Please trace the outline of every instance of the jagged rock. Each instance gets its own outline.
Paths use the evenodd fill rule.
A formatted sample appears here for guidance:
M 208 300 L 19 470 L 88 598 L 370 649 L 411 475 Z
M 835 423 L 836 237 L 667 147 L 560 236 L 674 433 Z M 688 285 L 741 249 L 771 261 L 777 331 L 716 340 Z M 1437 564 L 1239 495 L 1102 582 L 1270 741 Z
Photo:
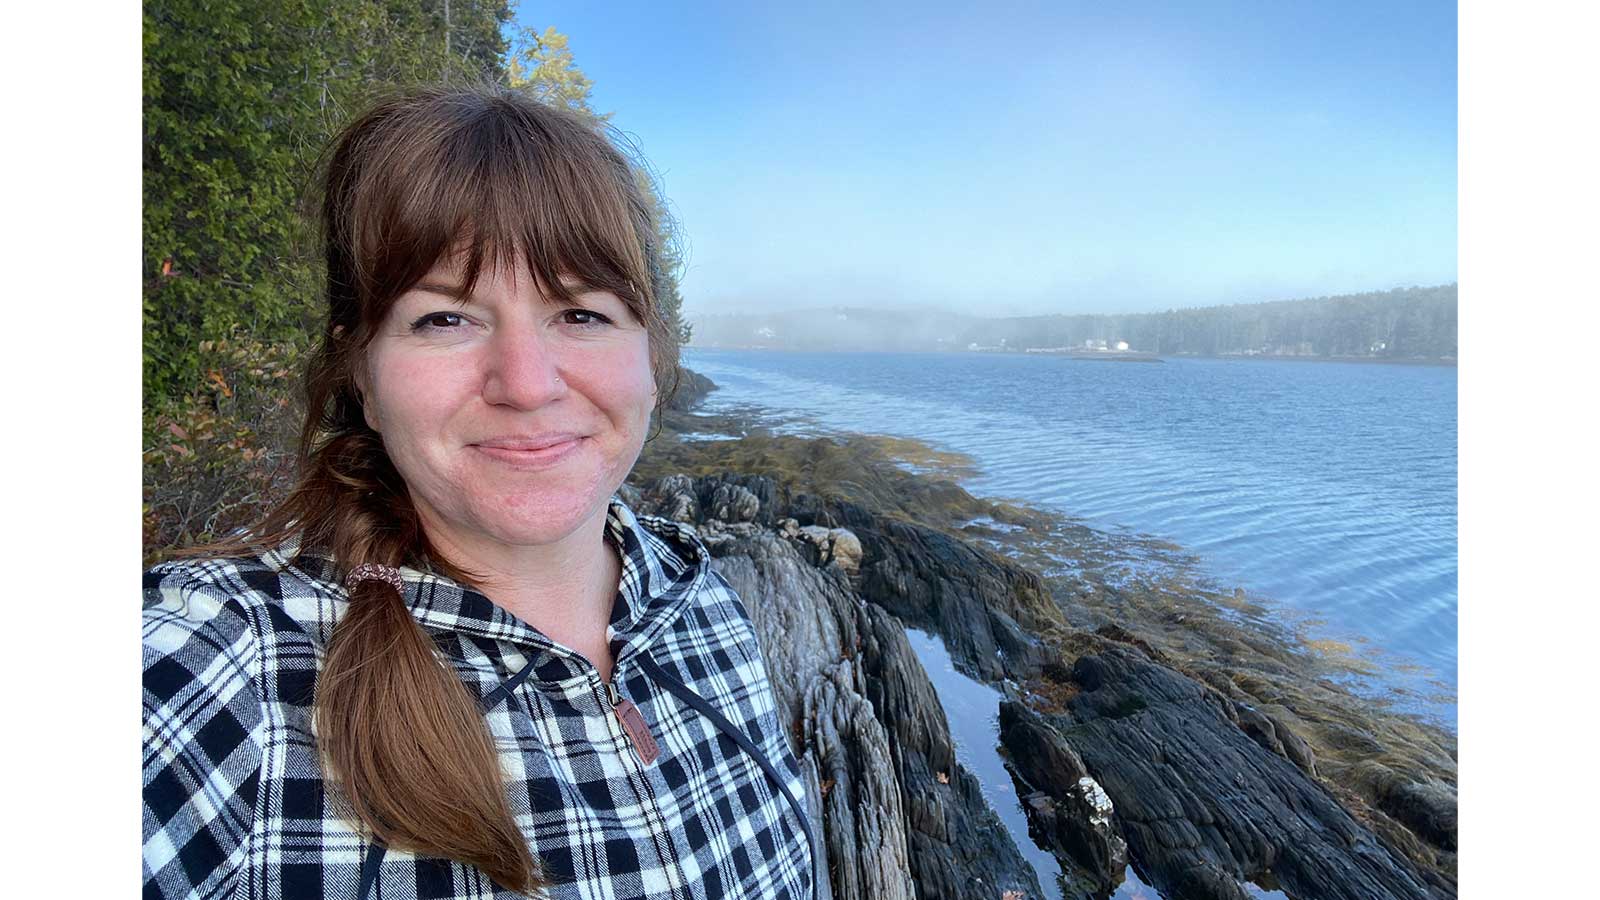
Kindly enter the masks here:
M 793 518 L 785 518 L 778 525 L 781 533 L 804 542 L 810 557 L 818 565 L 824 566 L 834 562 L 848 575 L 854 576 L 859 570 L 862 557 L 862 547 L 858 538 L 846 528 L 831 528 L 815 525 L 799 526 Z
M 729 523 L 742 522 L 750 522 L 756 519 L 761 506 L 760 500 L 753 492 L 742 486 L 734 484 L 720 484 L 712 491 L 710 501 L 707 505 L 708 514 L 712 517 Z
M 825 675 L 837 661 L 856 653 L 860 641 L 857 628 L 858 601 L 837 575 L 806 563 L 791 543 L 770 532 L 757 532 L 745 538 L 728 537 L 714 566 L 740 596 L 761 638 L 765 660 L 781 708 L 791 711 L 797 724 L 806 686 Z
M 650 512 L 674 521 L 694 523 L 701 519 L 700 505 L 693 479 L 681 474 L 668 476 L 655 482 L 639 498 L 639 503 L 647 505 Z
M 1057 732 L 1070 733 L 1074 749 L 1114 801 L 1129 847 L 1156 888 L 1167 895 L 1206 900 L 1245 897 L 1239 883 L 1270 871 L 1291 896 L 1335 899 L 1430 897 L 1424 878 L 1406 858 L 1392 852 L 1321 787 L 1285 758 L 1265 750 L 1229 718 L 1235 705 L 1213 689 L 1123 647 L 1079 658 L 1071 671 L 1080 692 L 1067 700 L 1065 712 L 1040 714 Z
M 754 622 L 798 759 L 815 770 L 834 897 L 861 900 L 906 896 L 995 898 L 1005 887 L 1040 896 L 1034 874 L 986 802 L 975 778 L 957 764 L 947 722 L 930 681 L 905 636 L 905 625 L 881 609 L 861 602 L 839 567 L 818 568 L 802 556 L 798 545 L 774 531 L 749 525 L 724 527 L 714 552 L 716 569 L 740 595 Z M 749 533 L 734 537 L 737 526 Z
M 838 565 L 848 575 L 854 575 L 859 572 L 863 554 L 863 549 L 860 541 L 850 530 L 842 528 L 834 528 L 829 530 L 830 542 L 830 560 Z
M 1162 664 L 1162 654 L 1118 625 L 1092 633 L 1071 630 L 1037 574 L 941 532 L 849 502 L 790 490 L 761 475 L 719 475 L 645 486 L 644 499 L 687 512 L 684 495 L 698 503 L 696 526 L 754 618 L 781 706 L 823 820 L 834 895 L 842 900 L 898 896 L 908 872 L 917 897 L 999 897 L 1008 886 L 1038 897 L 1034 874 L 984 801 L 975 777 L 958 766 L 941 706 L 903 632 L 907 623 L 939 633 L 959 666 L 994 684 L 1011 679 L 1050 691 L 1052 705 L 1035 712 L 1037 730 L 1005 741 L 1057 749 L 1010 753 L 1015 775 L 1042 790 L 1028 802 L 1035 822 L 1078 864 L 1066 883 L 1102 885 L 1115 866 L 1118 831 L 1135 866 L 1165 897 L 1243 899 L 1241 882 L 1258 876 L 1300 899 L 1454 897 L 1453 882 L 1397 853 L 1396 835 L 1417 841 L 1407 827 L 1451 853 L 1454 846 L 1454 794 L 1396 772 L 1378 793 L 1383 838 L 1355 819 L 1314 777 L 1318 765 L 1307 743 L 1277 716 L 1256 706 L 1271 700 L 1232 683 L 1224 672 L 1200 669 L 1194 679 Z M 1332 739 L 1362 750 L 1380 747 L 1373 736 L 1349 727 Z M 856 539 L 861 561 L 853 576 L 844 564 L 848 550 L 836 528 Z M 871 859 L 847 848 L 860 841 L 873 848 Z
M 1114 805 L 1063 736 L 1043 723 L 1036 714 L 1017 701 L 1007 700 L 1000 705 L 1000 738 L 1008 752 L 1015 775 L 1038 792 L 1028 809 L 1036 828 L 1056 850 L 1066 854 L 1079 872 L 1068 872 L 1070 880 L 1094 891 L 1109 892 L 1121 882 L 1128 862 L 1127 846 L 1113 817 Z
M 803 703 L 807 749 L 819 772 L 833 891 L 838 897 L 912 900 L 917 894 L 911 871 L 900 791 L 892 768 L 880 764 L 890 754 L 886 732 L 858 688 L 853 661 L 843 659 L 830 668 L 824 677 L 811 681 Z
M 643 507 L 644 502 L 642 493 L 639 488 L 632 484 L 625 483 L 618 488 L 619 497 L 632 508 L 637 510 Z
M 1375 785 L 1379 808 L 1439 847 L 1452 852 L 1456 851 L 1457 815 L 1457 796 L 1448 786 L 1430 781 L 1419 781 L 1373 760 L 1360 765 L 1363 780 Z
M 1095 633 L 1112 640 L 1138 647 L 1148 657 L 1155 661 L 1167 663 L 1165 656 L 1147 642 L 1130 632 L 1126 628 L 1111 622 L 1096 629 Z
M 863 546 L 860 585 L 862 595 L 908 622 L 941 635 L 959 663 L 973 667 L 980 678 L 993 683 L 1007 677 L 1020 682 L 1037 673 L 1049 655 L 1035 637 L 1061 625 L 1063 619 L 1039 575 L 934 529 L 887 517 L 851 523 L 850 528 Z
M 1312 778 L 1318 777 L 1314 750 L 1306 740 L 1299 735 L 1279 718 L 1270 714 L 1266 717 L 1274 726 L 1276 735 L 1284 749 L 1283 755 L 1292 763 Z
M 746 520 L 771 528 L 780 516 L 781 492 L 776 482 L 769 476 L 734 473 L 723 473 L 695 478 L 695 488 L 702 507 L 707 510 L 707 514 L 720 518 L 728 517 L 717 512 L 717 499 L 719 495 L 731 499 L 736 497 L 740 509 L 748 509 L 749 500 L 743 496 L 744 491 L 753 496 L 756 502 L 754 511 Z
M 666 405 L 668 409 L 679 411 L 687 411 L 699 404 L 703 398 L 718 387 L 708 377 L 695 371 L 680 367 L 677 370 L 678 382 L 675 389 L 669 396 Z
M 1315 758 L 1310 746 L 1279 719 L 1242 702 L 1234 701 L 1233 706 L 1236 724 L 1261 746 L 1293 763 L 1308 775 L 1316 777 Z

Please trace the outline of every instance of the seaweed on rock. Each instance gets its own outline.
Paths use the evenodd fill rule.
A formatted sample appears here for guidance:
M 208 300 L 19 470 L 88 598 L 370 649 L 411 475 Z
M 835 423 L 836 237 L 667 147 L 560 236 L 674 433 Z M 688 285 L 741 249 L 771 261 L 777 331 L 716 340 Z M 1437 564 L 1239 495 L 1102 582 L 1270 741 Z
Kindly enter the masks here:
M 1116 578 L 1118 548 L 1089 528 L 1026 507 L 976 499 L 948 478 L 898 468 L 886 450 L 908 452 L 904 440 L 775 437 L 736 421 L 670 411 L 625 490 L 642 511 L 693 523 L 752 614 L 798 758 L 807 769 L 825 840 L 831 897 L 846 898 L 1041 896 L 1033 872 L 985 802 L 973 776 L 958 765 L 942 708 L 903 631 L 910 624 L 941 635 L 959 667 L 1005 691 L 1000 734 L 1039 836 L 1063 863 L 1064 883 L 1083 887 L 1083 896 L 1108 897 L 1130 860 L 1165 897 L 1242 898 L 1244 880 L 1274 881 L 1292 898 L 1455 896 L 1454 736 L 1375 707 L 1336 686 L 1337 662 L 1315 655 L 1240 599 L 1169 574 Z M 745 436 L 738 441 L 677 441 L 677 433 L 718 429 Z M 959 470 L 960 463 L 929 449 L 919 456 Z M 1070 575 L 1043 576 L 1068 556 Z M 1177 555 L 1174 548 L 1150 545 L 1140 552 Z

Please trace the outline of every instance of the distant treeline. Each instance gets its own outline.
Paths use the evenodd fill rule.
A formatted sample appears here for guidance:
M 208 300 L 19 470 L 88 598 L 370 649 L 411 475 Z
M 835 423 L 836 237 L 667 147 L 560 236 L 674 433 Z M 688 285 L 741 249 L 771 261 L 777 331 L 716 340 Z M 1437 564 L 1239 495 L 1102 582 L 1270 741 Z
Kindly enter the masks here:
M 1158 313 L 1116 315 L 1044 316 L 996 320 L 968 331 L 969 341 L 1024 349 L 1082 345 L 1086 341 L 1127 341 L 1130 349 L 1151 351 L 1165 355 L 1189 354 L 1208 355 L 1245 354 L 1324 356 L 1372 356 L 1386 358 L 1454 358 L 1457 351 L 1457 284 L 1307 299 L 1171 310 Z
M 1127 349 L 1170 355 L 1262 355 L 1399 359 L 1453 359 L 1457 352 L 1457 284 L 1337 296 L 1128 314 L 1051 315 L 1003 318 L 980 318 L 933 311 L 901 311 L 840 308 L 759 315 L 745 314 L 706 317 L 696 321 L 697 346 L 735 346 L 785 349 L 932 350 L 998 349 L 1021 350 L 1128 344 Z

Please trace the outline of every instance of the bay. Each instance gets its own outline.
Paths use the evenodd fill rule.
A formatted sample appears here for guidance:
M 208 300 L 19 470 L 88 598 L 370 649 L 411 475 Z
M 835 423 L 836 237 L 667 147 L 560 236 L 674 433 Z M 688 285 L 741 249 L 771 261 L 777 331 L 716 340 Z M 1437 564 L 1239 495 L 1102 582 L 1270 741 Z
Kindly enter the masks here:
M 775 430 L 797 433 L 862 432 L 916 438 L 972 457 L 978 471 L 962 484 L 977 496 L 1012 499 L 1070 516 L 1102 530 L 1148 534 L 1173 542 L 1199 557 L 1206 575 L 1221 585 L 1238 586 L 1301 625 L 1313 639 L 1348 645 L 1374 664 L 1378 688 L 1393 707 L 1454 729 L 1457 649 L 1456 369 L 1447 367 L 1271 360 L 1170 358 L 1158 363 L 1123 363 L 1033 354 L 965 353 L 834 353 L 688 348 L 684 363 L 719 384 L 706 402 L 707 410 L 770 409 Z

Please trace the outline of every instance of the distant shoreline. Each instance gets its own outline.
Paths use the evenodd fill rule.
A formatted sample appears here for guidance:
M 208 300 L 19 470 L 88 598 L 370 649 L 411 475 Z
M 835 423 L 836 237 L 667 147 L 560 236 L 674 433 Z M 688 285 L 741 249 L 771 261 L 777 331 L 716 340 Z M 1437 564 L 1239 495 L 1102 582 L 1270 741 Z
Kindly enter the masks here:
M 1455 368 L 1459 365 L 1456 359 L 1362 357 L 1352 356 L 1336 356 L 1245 354 L 1155 354 L 1135 360 L 1117 359 L 1116 351 L 1107 351 L 1105 359 L 1120 361 L 1153 361 L 1183 359 L 1201 359 L 1261 361 L 1319 362 L 1442 367 Z M 1008 355 L 1089 359 L 1098 358 L 1087 353 L 1075 354 L 1001 350 L 905 349 L 846 348 L 780 348 L 745 345 L 701 345 L 689 344 L 684 349 L 693 350 L 738 350 L 783 353 L 933 353 L 955 355 Z

